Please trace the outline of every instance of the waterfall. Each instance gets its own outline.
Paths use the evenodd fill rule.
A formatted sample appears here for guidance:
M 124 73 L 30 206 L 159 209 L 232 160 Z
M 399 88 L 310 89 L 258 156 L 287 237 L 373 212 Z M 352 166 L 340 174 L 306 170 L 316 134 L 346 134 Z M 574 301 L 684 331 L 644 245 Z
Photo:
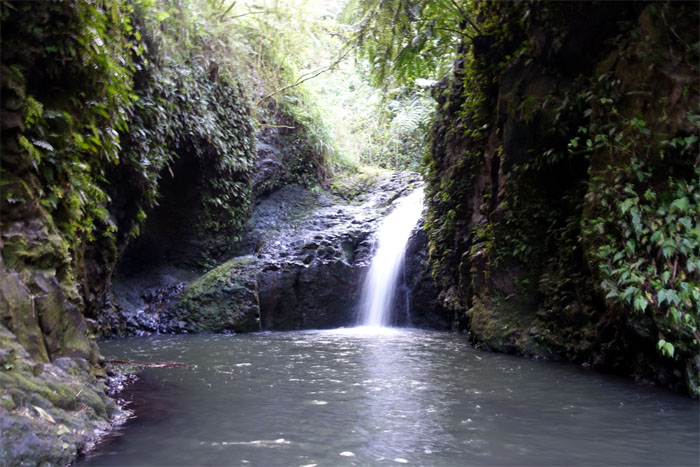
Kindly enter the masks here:
M 390 324 L 392 305 L 399 274 L 403 264 L 405 250 L 410 234 L 420 217 L 423 206 L 423 189 L 419 188 L 404 198 L 398 201 L 396 207 L 384 220 L 377 233 L 377 250 L 371 264 L 370 269 L 363 287 L 360 308 L 360 325 L 378 327 L 386 326 Z

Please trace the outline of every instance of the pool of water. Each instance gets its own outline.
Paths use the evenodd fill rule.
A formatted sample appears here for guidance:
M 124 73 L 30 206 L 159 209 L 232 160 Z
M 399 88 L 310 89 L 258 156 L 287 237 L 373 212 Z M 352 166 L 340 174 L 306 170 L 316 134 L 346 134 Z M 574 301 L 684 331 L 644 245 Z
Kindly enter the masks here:
M 403 464 L 444 466 L 531 465 L 698 465 L 698 403 L 687 397 L 569 365 L 472 350 L 462 335 L 412 330 L 373 331 L 365 329 L 238 335 L 167 336 L 113 340 L 100 345 L 107 358 L 145 361 L 177 361 L 194 366 L 185 368 L 147 368 L 123 397 L 130 400 L 136 415 L 79 465 L 235 465 L 282 466 L 391 465 Z

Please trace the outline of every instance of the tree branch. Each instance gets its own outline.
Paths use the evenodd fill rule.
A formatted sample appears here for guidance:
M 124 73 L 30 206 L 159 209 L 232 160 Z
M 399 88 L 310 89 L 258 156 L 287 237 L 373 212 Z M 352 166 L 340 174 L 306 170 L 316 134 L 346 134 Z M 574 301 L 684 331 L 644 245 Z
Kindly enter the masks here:
M 349 53 L 354 49 L 349 47 L 343 54 L 329 65 L 320 69 L 303 74 L 293 83 L 283 87 L 261 98 L 256 104 L 258 106 L 266 100 L 280 93 L 297 86 L 308 80 L 315 78 L 321 74 L 330 70 L 346 58 Z
M 246 16 L 258 14 L 273 14 L 273 12 L 269 11 L 260 11 L 258 12 L 250 12 L 234 16 L 227 18 L 230 20 L 235 19 Z
M 466 32 L 448 28 L 439 27 L 433 26 L 432 28 L 434 29 L 441 30 L 454 33 L 460 36 L 466 37 L 471 40 L 473 37 L 466 33 Z
M 236 4 L 236 1 L 233 1 L 230 5 L 225 11 L 220 14 L 220 18 L 223 19 L 233 8 Z M 222 1 L 222 6 L 223 4 L 223 0 Z
M 467 14 L 459 5 L 456 1 L 457 0 L 451 0 L 451 2 L 459 12 L 462 17 L 474 28 L 479 35 L 481 35 L 482 34 L 479 28 L 475 25 Z
M 157 367 L 191 367 L 194 366 L 189 364 L 178 362 L 167 361 L 157 362 L 133 361 L 121 360 L 107 360 L 106 363 L 121 364 L 132 365 L 136 366 Z
M 464 11 L 455 0 L 451 0 L 451 2 L 453 5 L 458 11 L 462 17 L 466 17 L 466 13 Z

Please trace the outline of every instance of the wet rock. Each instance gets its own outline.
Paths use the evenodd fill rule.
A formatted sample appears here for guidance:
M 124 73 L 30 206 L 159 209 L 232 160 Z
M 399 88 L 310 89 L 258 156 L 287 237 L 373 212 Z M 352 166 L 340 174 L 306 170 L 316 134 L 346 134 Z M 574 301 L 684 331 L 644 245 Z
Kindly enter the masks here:
M 286 270 L 268 271 L 263 273 L 259 278 L 259 288 L 261 292 L 259 296 L 259 303 L 262 311 L 261 316 L 262 328 L 266 330 L 285 330 L 302 329 L 304 325 L 304 312 L 300 309 L 296 291 L 298 271 L 304 266 L 290 264 Z
M 340 327 L 353 324 L 363 280 L 372 257 L 374 246 L 374 235 L 383 217 L 392 207 L 391 202 L 413 190 L 421 180 L 415 173 L 379 173 L 371 190 L 349 201 L 327 192 L 316 192 L 297 186 L 287 186 L 259 201 L 249 223 L 249 229 L 237 246 L 239 255 L 194 280 L 179 282 L 190 283 L 179 293 L 170 293 L 162 282 L 154 286 L 128 289 L 122 296 L 132 297 L 121 301 L 123 319 L 118 324 L 129 333 L 220 332 L 247 332 L 263 330 L 285 330 Z M 436 295 L 425 269 L 425 254 L 418 251 L 425 248 L 425 235 L 415 242 L 410 254 L 415 259 L 410 264 L 409 273 L 418 275 L 407 284 L 411 301 L 417 309 L 415 325 L 443 329 L 448 327 L 444 318 L 431 321 L 428 317 L 436 311 Z
M 423 219 L 421 219 L 409 238 L 406 251 L 403 279 L 404 285 L 403 292 L 405 299 L 405 314 L 406 324 L 413 327 L 446 330 L 451 328 L 452 318 L 447 310 L 438 302 L 438 289 L 430 270 L 427 254 L 427 236 L 423 227 Z
M 30 276 L 5 269 L 3 261 L 0 257 L 0 319 L 11 327 L 17 338 L 33 358 L 44 363 L 61 356 L 82 357 L 96 363 L 98 356 L 97 346 L 87 335 L 87 325 L 83 316 L 67 296 L 53 273 L 36 272 Z
M 257 261 L 253 258 L 247 257 L 232 260 L 223 264 L 204 275 L 188 286 L 173 308 L 176 316 L 185 318 L 192 323 L 186 329 L 198 332 L 222 332 L 226 331 L 243 332 L 251 332 L 260 331 L 260 313 L 258 301 L 258 285 L 257 276 L 259 271 Z
M 23 119 L 21 114 L 16 112 L 10 112 L 4 111 L 0 117 L 0 126 L 3 130 L 7 130 L 17 128 L 23 128 Z
M 99 380 L 91 374 L 89 363 L 84 359 L 75 360 L 69 357 L 59 357 L 52 363 L 36 363 L 14 335 L 0 323 L 0 347 L 3 351 L 0 369 L 0 385 L 3 389 L 0 400 L 0 455 L 3 465 L 66 465 L 79 453 L 88 450 L 108 429 L 119 411 L 117 405 L 105 395 L 107 385 L 105 380 Z
M 16 272 L 7 271 L 0 275 L 0 318 L 11 326 L 18 334 L 21 342 L 33 358 L 39 361 L 49 362 L 49 358 L 37 316 L 33 307 L 33 298 L 29 290 Z M 2 258 L 0 258 L 0 266 L 2 266 Z

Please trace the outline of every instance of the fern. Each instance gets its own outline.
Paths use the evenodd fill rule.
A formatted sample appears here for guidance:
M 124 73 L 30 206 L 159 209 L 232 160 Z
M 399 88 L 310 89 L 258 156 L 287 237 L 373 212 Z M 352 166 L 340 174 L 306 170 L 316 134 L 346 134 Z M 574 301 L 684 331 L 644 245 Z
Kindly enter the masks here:
M 469 3 L 452 0 L 352 0 L 346 7 L 343 18 L 354 25 L 355 33 L 351 41 L 359 47 L 361 54 L 370 62 L 375 83 L 385 89 L 400 84 L 411 85 L 419 78 L 438 78 L 447 71 L 453 61 L 457 43 L 464 37 L 471 37 L 475 32 L 475 27 L 468 17 Z

